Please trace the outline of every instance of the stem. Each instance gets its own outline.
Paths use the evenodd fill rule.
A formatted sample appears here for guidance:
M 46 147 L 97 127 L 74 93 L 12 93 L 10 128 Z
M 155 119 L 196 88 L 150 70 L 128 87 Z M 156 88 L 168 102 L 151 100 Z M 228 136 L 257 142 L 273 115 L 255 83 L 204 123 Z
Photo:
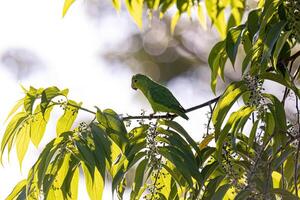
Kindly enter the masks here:
M 178 116 L 179 115 L 173 114 L 167 114 L 163 115 L 158 115 L 152 116 L 154 115 L 136 116 L 132 116 L 124 117 L 122 120 L 124 121 L 134 119 L 150 119 L 167 118 L 174 118 Z M 208 106 L 213 103 L 217 102 L 219 100 L 220 96 L 217 97 L 206 102 L 196 106 L 186 109 L 185 113 L 191 112 L 198 109 Z
M 298 169 L 298 161 L 299 157 L 300 143 L 299 138 L 298 140 L 297 151 L 296 153 L 294 175 L 294 181 L 295 193 L 298 198 L 298 189 L 297 185 Z M 296 95 L 296 103 L 297 115 L 298 131 L 298 135 L 300 132 L 300 126 L 299 105 L 298 98 Z

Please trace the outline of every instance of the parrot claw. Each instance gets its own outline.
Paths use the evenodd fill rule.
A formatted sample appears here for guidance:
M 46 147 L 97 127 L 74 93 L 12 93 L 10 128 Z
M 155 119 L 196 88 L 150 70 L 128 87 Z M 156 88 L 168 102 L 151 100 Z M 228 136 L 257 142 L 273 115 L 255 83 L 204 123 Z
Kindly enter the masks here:
M 150 114 L 149 115 L 149 120 L 151 120 L 156 113 L 155 112 Z

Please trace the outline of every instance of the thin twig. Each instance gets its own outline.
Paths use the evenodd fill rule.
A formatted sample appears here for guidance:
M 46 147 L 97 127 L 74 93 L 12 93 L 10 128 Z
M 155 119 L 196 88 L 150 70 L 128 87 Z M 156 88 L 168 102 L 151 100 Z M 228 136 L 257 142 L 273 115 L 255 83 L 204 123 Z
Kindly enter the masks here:
M 298 178 L 297 180 L 298 174 L 298 161 L 299 157 L 300 143 L 299 138 L 298 140 L 297 151 L 296 153 L 294 175 L 294 181 L 295 193 L 298 198 L 298 189 L 297 182 Z M 298 98 L 295 94 L 296 98 L 296 102 L 297 116 L 298 132 L 298 136 L 300 133 L 300 126 L 299 105 Z
M 179 115 L 173 114 L 166 114 L 162 115 L 151 115 L 137 116 L 133 116 L 123 117 L 123 121 L 134 119 L 150 119 L 165 118 L 176 117 Z M 207 106 L 218 101 L 220 97 L 219 95 L 218 97 L 217 97 L 206 102 L 196 106 L 189 108 L 185 110 L 185 113 L 191 112 L 193 111 Z

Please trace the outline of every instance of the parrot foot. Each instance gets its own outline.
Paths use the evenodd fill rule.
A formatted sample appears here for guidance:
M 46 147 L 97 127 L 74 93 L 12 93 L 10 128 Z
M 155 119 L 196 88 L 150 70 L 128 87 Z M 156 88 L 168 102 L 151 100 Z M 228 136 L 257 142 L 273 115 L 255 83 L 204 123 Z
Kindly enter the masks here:
M 153 118 L 156 113 L 156 112 L 149 114 L 149 120 L 153 119 Z

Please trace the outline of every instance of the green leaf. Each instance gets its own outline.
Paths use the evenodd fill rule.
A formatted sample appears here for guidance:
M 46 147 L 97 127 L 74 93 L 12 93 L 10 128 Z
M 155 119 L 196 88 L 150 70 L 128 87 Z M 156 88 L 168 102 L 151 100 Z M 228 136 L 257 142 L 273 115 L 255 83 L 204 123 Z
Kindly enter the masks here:
M 234 27 L 229 30 L 227 34 L 226 41 L 226 51 L 229 58 L 233 66 L 234 66 L 235 61 L 238 49 L 241 39 L 242 31 L 244 30 L 245 26 L 246 25 L 239 25 L 241 26 Z
M 51 110 L 52 112 L 52 107 L 45 110 L 44 117 L 43 114 L 41 112 L 40 105 L 38 105 L 35 110 L 34 113 L 33 120 L 31 123 L 30 137 L 32 142 L 36 147 L 37 148 L 45 132 L 46 126 L 50 116 Z
M 261 9 L 255 9 L 251 11 L 250 11 L 248 15 L 247 24 L 247 28 L 249 32 L 249 36 L 252 42 L 254 36 L 257 32 L 259 29 L 260 25 L 260 21 Z
M 16 149 L 18 160 L 19 160 L 20 168 L 22 168 L 22 162 L 25 155 L 27 151 L 29 145 L 30 139 L 30 124 L 25 124 L 25 126 L 21 128 L 19 132 L 16 137 Z
M 219 42 L 214 46 L 210 52 L 209 56 L 208 61 L 211 71 L 211 87 L 214 93 L 215 93 L 216 89 L 217 79 L 218 73 L 223 78 L 224 73 L 224 69 L 227 58 L 227 56 L 225 48 L 225 41 L 220 41 L 222 42 Z
M 42 113 L 44 114 L 50 103 L 52 99 L 58 96 L 62 95 L 66 97 L 68 93 L 68 89 L 66 89 L 62 91 L 60 91 L 57 87 L 53 86 L 54 87 L 49 87 L 42 91 L 41 103 L 40 104 Z
M 62 15 L 64 17 L 72 4 L 76 1 L 74 0 L 65 0 L 64 3 L 64 5 Z
M 245 1 L 243 0 L 230 0 L 231 12 L 231 14 L 228 21 L 227 29 L 231 29 L 229 28 L 239 25 L 242 19 L 244 13 L 245 7 Z
M 271 56 L 271 53 L 276 42 L 277 42 L 278 38 L 279 37 L 282 30 L 285 26 L 288 23 L 285 21 L 279 21 L 281 22 L 277 23 L 271 27 L 270 31 L 267 33 L 267 37 L 265 41 L 264 42 L 264 48 L 262 57 L 262 61 L 260 62 L 263 62 Z
M 290 192 L 286 190 L 279 188 L 275 188 L 277 189 L 271 189 L 270 192 L 272 194 L 276 194 L 280 196 L 284 199 L 294 200 L 298 200 L 299 198 Z
M 171 20 L 170 29 L 172 36 L 174 34 L 175 28 L 180 18 L 180 12 L 178 12 L 180 11 L 176 12 L 173 16 Z
M 112 0 L 113 5 L 115 9 L 115 10 L 119 12 L 121 8 L 121 1 L 119 0 Z
M 251 149 L 252 148 L 255 138 L 257 130 L 258 124 L 259 124 L 259 120 L 256 120 L 252 126 L 249 137 L 248 141 L 248 145 Z
M 65 108 L 64 114 L 60 117 L 57 123 L 56 130 L 56 132 L 58 136 L 62 133 L 70 130 L 77 116 L 79 108 L 82 104 L 83 103 L 76 103 L 76 102 L 72 100 L 68 100 L 68 103 L 66 107 Z M 77 107 L 74 107 L 75 105 Z M 74 106 L 72 106 L 73 104 Z
M 11 120 L 7 126 L 3 137 L 1 143 L 1 148 L 0 153 L 1 151 L 0 158 L 1 163 L 2 161 L 2 156 L 7 145 L 8 147 L 8 154 L 10 153 L 11 147 L 14 139 L 16 135 L 20 130 L 28 118 L 28 114 L 25 112 L 21 112 L 14 115 L 14 116 Z
M 142 28 L 142 24 L 143 6 L 143 0 L 125 0 L 125 3 L 128 10 L 130 14 L 134 21 L 141 30 Z
M 134 200 L 136 199 L 139 200 L 144 190 L 141 190 L 141 188 L 143 185 L 144 175 L 147 170 L 146 170 L 148 162 L 148 160 L 146 159 L 140 162 L 135 171 L 134 181 L 132 185 L 132 190 L 130 195 L 130 199 Z
M 235 124 L 244 119 L 248 119 L 250 114 L 255 110 L 253 109 L 255 108 L 251 107 L 244 106 L 237 111 L 232 113 L 229 118 L 224 128 L 221 130 L 220 135 L 216 142 L 216 152 L 218 160 L 220 163 L 222 160 L 222 154 L 223 144 L 226 139 L 229 132 L 232 128 L 234 131 L 234 128 Z
M 217 200 L 223 200 L 223 198 L 228 190 L 231 186 L 230 184 L 224 184 L 226 185 L 222 185 L 221 188 L 220 186 L 213 196 L 212 199 Z
M 192 146 L 198 155 L 201 155 L 200 150 L 197 144 L 190 136 L 180 124 L 174 121 L 170 120 L 159 120 L 159 124 L 161 125 L 165 125 L 175 130 L 186 139 L 188 143 Z
M 247 89 L 243 81 L 239 81 L 241 82 L 235 82 L 229 85 L 222 96 L 219 100 L 213 113 L 212 117 L 212 121 L 214 125 L 215 129 L 215 135 L 216 139 L 218 139 L 220 130 L 223 122 L 229 110 L 232 106 L 237 100 Z
M 37 89 L 33 88 L 35 87 L 30 87 L 29 91 L 27 92 L 25 97 L 24 98 L 24 107 L 25 111 L 31 114 L 32 112 L 34 103 L 36 99 L 39 94 L 37 93 Z
M 289 31 L 287 32 L 283 32 L 279 37 L 276 43 L 275 49 L 273 55 L 273 66 L 274 66 L 276 70 L 278 70 L 277 67 L 277 62 L 281 51 L 284 45 L 288 39 L 290 35 L 292 32 L 293 31 Z
M 19 100 L 18 100 L 14 107 L 12 108 L 5 121 L 5 122 L 20 108 L 23 104 L 24 106 L 24 98 L 23 98 Z
M 178 155 L 173 153 L 169 150 L 164 147 L 162 147 L 158 149 L 158 152 L 162 155 L 174 165 L 175 165 L 177 169 L 185 179 L 191 188 L 193 186 L 192 177 L 189 167 Z
M 6 200 L 17 200 L 26 199 L 26 188 L 27 180 L 25 179 L 21 181 L 14 187 L 14 188 L 12 192 L 6 197 Z
M 226 30 L 225 15 L 225 11 L 224 13 L 225 8 L 228 3 L 228 1 L 224 0 L 205 0 L 207 12 L 212 21 L 212 22 L 218 31 L 221 37 L 222 38 L 224 39 L 226 35 Z
M 210 134 L 208 135 L 200 142 L 199 146 L 200 150 L 202 150 L 207 147 L 210 142 L 215 138 L 214 134 Z
M 87 191 L 91 200 L 97 200 L 102 199 L 103 192 L 104 188 L 104 176 L 103 178 L 97 169 L 98 168 L 91 169 L 94 171 L 92 172 L 90 171 L 87 166 L 83 163 L 81 164 L 84 174 L 86 186 Z

